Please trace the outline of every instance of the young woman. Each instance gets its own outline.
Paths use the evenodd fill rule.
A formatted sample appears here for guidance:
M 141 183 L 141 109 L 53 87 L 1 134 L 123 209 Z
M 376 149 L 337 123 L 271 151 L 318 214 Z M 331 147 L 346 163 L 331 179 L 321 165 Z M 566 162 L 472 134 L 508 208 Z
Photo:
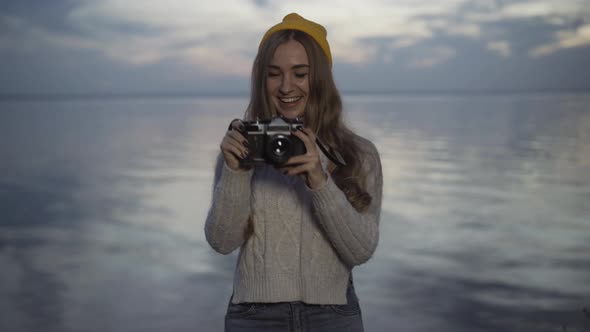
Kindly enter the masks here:
M 376 250 L 382 194 L 382 173 L 379 155 L 372 143 L 350 131 L 341 121 L 342 103 L 331 72 L 332 59 L 325 28 L 294 13 L 286 16 L 283 21 L 270 28 L 263 37 L 253 66 L 251 97 L 245 120 L 268 119 L 279 116 L 288 119 L 303 119 L 305 128 L 292 133 L 305 144 L 306 153 L 292 157 L 280 166 L 265 165 L 249 168 L 241 166 L 240 160 L 248 155 L 248 141 L 243 134 L 241 121 L 234 121 L 220 144 L 221 152 L 216 168 L 212 204 L 205 225 L 206 238 L 213 249 L 225 255 L 240 248 L 234 279 L 234 291 L 229 303 L 225 323 L 225 331 L 363 331 L 360 309 L 352 281 L 352 268 L 367 261 Z M 345 163 L 334 162 L 330 152 L 341 156 Z M 318 148 L 317 137 L 324 150 Z

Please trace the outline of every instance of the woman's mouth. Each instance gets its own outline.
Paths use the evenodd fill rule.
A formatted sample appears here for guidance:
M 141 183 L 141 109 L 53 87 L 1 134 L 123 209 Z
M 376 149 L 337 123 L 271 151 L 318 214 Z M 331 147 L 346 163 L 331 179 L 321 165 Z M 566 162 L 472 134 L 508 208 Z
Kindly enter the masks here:
M 278 102 L 277 107 L 277 111 L 283 116 L 289 118 L 293 118 L 297 117 L 302 116 L 305 110 L 305 97 L 303 96 L 287 97 L 277 96 L 276 99 Z
M 293 104 L 300 100 L 302 97 L 303 96 L 299 96 L 297 97 L 281 97 L 277 98 L 279 99 L 281 103 L 289 105 L 289 104 Z

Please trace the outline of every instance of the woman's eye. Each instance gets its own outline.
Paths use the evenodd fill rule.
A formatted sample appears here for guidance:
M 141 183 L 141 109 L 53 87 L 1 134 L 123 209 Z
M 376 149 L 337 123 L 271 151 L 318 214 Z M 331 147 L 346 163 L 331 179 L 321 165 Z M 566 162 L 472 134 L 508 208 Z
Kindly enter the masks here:
M 294 75 L 298 78 L 302 78 L 306 77 L 308 73 L 297 73 Z
M 278 73 L 269 72 L 268 75 L 268 77 L 277 77 L 281 75 Z

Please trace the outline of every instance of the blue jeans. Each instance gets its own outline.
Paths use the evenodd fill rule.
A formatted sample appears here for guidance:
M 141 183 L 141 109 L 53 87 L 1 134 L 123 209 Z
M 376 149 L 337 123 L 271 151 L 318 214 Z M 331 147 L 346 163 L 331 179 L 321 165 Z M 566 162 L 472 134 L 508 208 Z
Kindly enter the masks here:
M 361 311 L 352 283 L 350 283 L 347 292 L 347 305 L 312 305 L 301 302 L 261 303 L 247 303 L 233 304 L 230 300 L 225 318 L 225 332 L 330 332 L 334 331 L 343 332 L 363 332 L 363 327 Z

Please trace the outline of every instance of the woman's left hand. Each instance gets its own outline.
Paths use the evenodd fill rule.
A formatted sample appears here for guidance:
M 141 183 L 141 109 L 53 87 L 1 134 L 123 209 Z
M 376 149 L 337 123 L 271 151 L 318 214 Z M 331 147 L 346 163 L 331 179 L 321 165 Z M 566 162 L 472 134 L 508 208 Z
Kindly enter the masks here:
M 285 163 L 281 165 L 280 170 L 287 175 L 299 175 L 305 180 L 308 187 L 312 189 L 320 188 L 327 180 L 327 175 L 323 169 L 321 164 L 319 151 L 315 143 L 316 141 L 316 137 L 312 130 L 308 128 L 304 128 L 302 129 L 293 131 L 293 135 L 302 140 L 305 145 L 307 152 L 304 154 L 292 157 Z

